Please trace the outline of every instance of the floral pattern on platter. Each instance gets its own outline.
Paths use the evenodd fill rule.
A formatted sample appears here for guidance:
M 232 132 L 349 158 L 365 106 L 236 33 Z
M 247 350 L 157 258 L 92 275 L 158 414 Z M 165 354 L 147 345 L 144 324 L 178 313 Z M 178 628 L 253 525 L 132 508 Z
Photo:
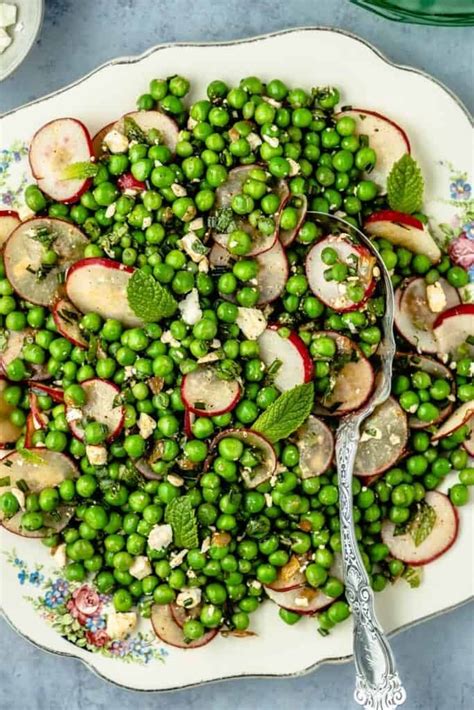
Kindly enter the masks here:
M 0 209 L 17 209 L 24 203 L 23 196 L 24 190 L 29 180 L 28 176 L 24 170 L 24 159 L 28 154 L 28 147 L 26 143 L 19 141 L 15 141 L 10 147 L 0 150 Z
M 37 565 L 32 570 L 28 564 L 17 556 L 16 552 L 13 548 L 6 556 L 9 563 L 18 569 L 17 578 L 23 588 L 29 587 L 36 592 L 25 596 L 44 620 L 63 637 L 80 648 L 112 658 L 119 658 L 125 662 L 146 664 L 153 660 L 165 661 L 168 651 L 159 645 L 159 641 L 152 632 L 144 633 L 140 631 L 122 640 L 114 640 L 109 637 L 106 630 L 107 613 L 112 610 L 110 595 L 99 594 L 91 583 L 70 583 L 57 572 L 46 575 L 42 565 Z
M 440 162 L 449 169 L 449 187 L 450 199 L 446 202 L 454 207 L 455 213 L 450 223 L 439 224 L 439 227 L 444 238 L 444 245 L 454 263 L 468 270 L 470 282 L 474 283 L 474 200 L 472 196 L 472 187 L 468 179 L 467 173 L 457 171 L 450 163 Z

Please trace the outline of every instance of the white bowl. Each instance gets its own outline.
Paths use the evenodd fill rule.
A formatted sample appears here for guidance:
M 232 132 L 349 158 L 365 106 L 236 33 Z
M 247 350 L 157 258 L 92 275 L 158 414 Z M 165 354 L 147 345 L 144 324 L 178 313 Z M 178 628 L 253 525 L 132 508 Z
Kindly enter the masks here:
M 28 54 L 36 40 L 39 34 L 43 20 L 44 4 L 44 0 L 7 0 L 12 4 L 16 5 L 17 9 L 17 22 L 15 26 L 7 28 L 7 32 L 9 33 L 13 40 L 9 47 L 0 56 L 0 81 L 2 81 L 14 71 L 21 64 Z

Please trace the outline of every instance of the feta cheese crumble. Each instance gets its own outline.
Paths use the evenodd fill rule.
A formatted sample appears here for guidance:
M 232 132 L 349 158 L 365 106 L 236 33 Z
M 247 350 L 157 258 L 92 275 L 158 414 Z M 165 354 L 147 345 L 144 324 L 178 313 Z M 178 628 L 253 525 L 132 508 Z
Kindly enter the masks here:
M 173 537 L 172 528 L 170 524 L 154 525 L 148 536 L 148 544 L 152 550 L 161 550 L 167 548 L 172 543 Z

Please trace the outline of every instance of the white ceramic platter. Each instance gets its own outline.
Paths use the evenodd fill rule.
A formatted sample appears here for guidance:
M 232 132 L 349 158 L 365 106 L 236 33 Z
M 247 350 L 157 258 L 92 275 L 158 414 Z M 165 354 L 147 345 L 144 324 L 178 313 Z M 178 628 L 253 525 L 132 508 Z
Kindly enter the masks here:
M 70 87 L 3 116 L 1 138 L 0 209 L 21 208 L 23 186 L 29 181 L 26 148 L 34 132 L 47 121 L 60 116 L 75 116 L 84 122 L 93 133 L 134 106 L 136 96 L 146 91 L 149 79 L 180 73 L 192 79 L 192 100 L 203 95 L 208 81 L 219 77 L 234 85 L 243 76 L 256 74 L 264 79 L 281 78 L 289 84 L 302 86 L 335 85 L 341 88 L 342 104 L 373 109 L 390 117 L 405 128 L 426 179 L 426 206 L 433 228 L 448 238 L 457 238 L 461 232 L 474 237 L 474 224 L 467 224 L 470 216 L 471 126 L 467 112 L 450 92 L 431 78 L 409 68 L 394 66 L 364 41 L 335 30 L 306 28 L 229 44 L 159 46 L 140 58 L 125 58 L 110 63 Z M 251 622 L 257 635 L 247 638 L 220 637 L 196 651 L 165 647 L 152 636 L 149 621 L 141 622 L 140 634 L 125 642 L 101 646 L 101 632 L 108 600 L 96 599 L 88 619 L 78 618 L 76 600 L 41 543 L 27 540 L 1 530 L 1 600 L 5 617 L 23 636 L 47 650 L 80 658 L 101 676 L 123 686 L 143 690 L 173 689 L 220 679 L 250 676 L 287 676 L 306 672 L 322 662 L 347 659 L 351 652 L 352 631 L 350 623 L 340 624 L 326 639 L 317 634 L 315 621 L 307 618 L 292 628 L 280 622 L 275 605 L 268 602 Z M 384 627 L 391 632 L 457 606 L 473 595 L 472 505 L 461 510 L 461 531 L 455 546 L 439 560 L 426 567 L 422 586 L 414 591 L 402 581 L 377 596 L 377 610 Z M 68 603 L 68 613 L 57 613 L 63 603 Z M 93 639 L 94 652 L 85 647 Z

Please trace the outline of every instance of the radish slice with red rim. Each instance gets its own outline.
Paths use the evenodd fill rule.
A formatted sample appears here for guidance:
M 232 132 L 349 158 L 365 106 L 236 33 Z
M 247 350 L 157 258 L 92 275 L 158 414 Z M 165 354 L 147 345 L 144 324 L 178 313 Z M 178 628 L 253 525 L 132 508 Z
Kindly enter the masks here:
M 7 341 L 3 349 L 0 354 L 0 366 L 5 373 L 8 366 L 15 358 L 21 357 L 22 351 L 24 345 L 34 343 L 35 330 L 28 328 L 21 331 L 6 331 Z M 37 380 L 49 379 L 51 377 L 45 365 L 30 365 L 30 379 Z
M 128 283 L 135 269 L 113 260 L 100 257 L 79 260 L 69 269 L 66 282 L 66 290 L 69 300 L 83 313 L 95 312 L 105 319 L 117 319 L 128 327 L 134 327 L 143 325 L 142 320 L 136 316 L 129 306 L 127 296 L 127 289 Z
M 43 488 L 59 486 L 63 480 L 76 478 L 78 474 L 76 467 L 66 455 L 43 448 L 33 448 L 26 451 L 13 451 L 0 462 L 0 479 L 10 480 L 6 487 L 0 487 L 0 494 L 22 486 L 22 481 L 27 485 L 29 493 L 39 493 Z M 58 510 L 44 516 L 45 526 L 35 531 L 25 531 L 21 525 L 21 519 L 24 511 L 20 511 L 10 518 L 6 519 L 0 510 L 0 518 L 2 525 L 11 532 L 27 537 L 44 537 L 53 531 L 58 532 L 66 526 L 74 514 L 74 508 L 70 506 L 61 506 Z
M 34 420 L 35 425 L 37 429 L 45 428 L 48 423 L 48 417 L 46 413 L 42 411 L 39 405 L 38 399 L 38 395 L 34 392 L 29 392 L 29 398 L 30 410 Z
M 75 226 L 63 220 L 51 218 L 34 218 L 23 223 L 13 231 L 5 245 L 4 254 L 4 261 L 7 278 L 20 297 L 37 305 L 50 306 L 54 299 L 66 270 L 75 262 L 83 256 L 84 250 L 89 242 L 86 236 Z M 46 248 L 54 250 L 58 257 L 55 265 L 46 269 L 41 262 Z
M 435 339 L 438 345 L 438 352 L 442 354 L 448 354 L 456 360 L 467 357 L 474 358 L 474 347 L 471 343 L 474 338 L 474 304 L 462 304 L 449 308 L 437 316 L 433 326 L 433 331 Z
M 28 384 L 33 392 L 37 394 L 43 394 L 47 395 L 51 397 L 53 401 L 60 403 L 64 402 L 64 393 L 62 389 L 37 382 L 33 380 L 29 380 Z
M 92 141 L 92 145 L 93 153 L 96 158 L 99 158 L 107 152 L 107 147 L 104 143 L 104 139 L 107 134 L 112 130 L 114 126 L 114 122 L 108 124 L 101 129 L 93 136 Z
M 10 415 L 16 408 L 5 401 L 4 394 L 5 389 L 9 386 L 9 382 L 4 378 L 0 376 L 0 448 L 2 448 L 6 445 L 15 443 L 21 434 L 21 428 L 13 424 L 10 420 Z
M 65 170 L 70 164 L 81 162 L 89 162 L 93 154 L 92 142 L 88 131 L 84 125 L 76 119 L 70 118 L 61 118 L 49 122 L 37 131 L 32 140 L 29 152 L 29 158 L 31 169 L 40 189 L 53 200 L 69 204 L 77 201 L 88 188 L 91 182 L 89 178 L 73 179 L 64 179 L 63 175 Z
M 315 409 L 315 413 L 330 416 L 340 416 L 345 413 L 359 409 L 369 398 L 374 386 L 374 372 L 371 364 L 355 343 L 348 338 L 334 331 L 319 331 L 318 336 L 331 338 L 336 343 L 336 356 L 330 364 L 333 370 L 331 378 L 333 385 L 330 391 L 320 397 L 319 404 Z
M 212 228 L 212 235 L 215 242 L 226 250 L 228 246 L 230 233 L 235 229 L 243 230 L 251 236 L 252 242 L 252 247 L 247 256 L 254 256 L 270 249 L 277 240 L 277 226 L 271 235 L 263 235 L 257 228 L 252 226 L 246 217 L 238 215 L 232 212 L 231 207 L 233 198 L 242 192 L 243 186 L 251 171 L 255 169 L 255 165 L 240 166 L 231 170 L 225 183 L 218 187 L 215 193 L 215 201 L 212 216 L 214 224 Z M 222 230 L 218 223 L 223 210 L 230 210 L 229 217 L 230 225 L 227 232 L 227 226 Z M 281 202 L 287 197 L 287 192 L 283 193 L 279 185 L 275 190 L 280 194 Z
M 2 248 L 10 235 L 21 223 L 17 212 L 11 211 L 4 211 L 0 210 L 0 249 Z
M 176 603 L 171 603 L 170 608 L 171 614 L 175 623 L 182 629 L 186 621 L 198 618 L 200 613 L 201 608 L 200 604 L 190 609 L 178 606 Z
M 270 589 L 276 592 L 284 592 L 296 589 L 301 587 L 306 583 L 306 579 L 303 566 L 308 563 L 308 557 L 292 555 L 287 563 L 281 567 L 278 568 L 276 580 L 271 584 L 265 586 L 266 589 Z
M 306 616 L 312 615 L 333 603 L 334 598 L 327 596 L 322 592 L 307 585 L 303 585 L 293 589 L 285 591 L 276 591 L 269 586 L 265 586 L 265 590 L 268 597 L 280 607 Z
M 209 262 L 212 269 L 219 268 L 224 268 L 228 266 L 231 262 L 232 258 L 231 254 L 226 249 L 215 242 L 211 248 L 209 254 Z
M 443 380 L 448 382 L 451 388 L 450 395 L 454 398 L 454 379 L 450 370 L 440 362 L 426 356 L 411 354 L 397 354 L 395 361 L 395 370 L 399 370 L 404 373 L 411 371 L 423 371 L 435 379 Z M 441 402 L 436 402 L 439 409 L 439 415 L 430 421 L 423 421 L 413 414 L 409 416 L 408 421 L 410 428 L 417 429 L 421 429 L 442 422 L 451 412 L 454 406 L 452 401 Z
M 284 247 L 286 248 L 291 245 L 297 236 L 306 216 L 308 205 L 307 197 L 304 195 L 298 195 L 291 198 L 289 203 L 285 204 L 284 207 L 291 207 L 295 209 L 297 214 L 297 221 L 296 226 L 291 229 L 282 229 L 280 225 L 278 234 L 279 240 Z
M 267 251 L 260 254 L 255 257 L 258 267 L 258 271 L 256 279 L 256 286 L 259 291 L 258 305 L 263 305 L 271 302 L 275 300 L 284 292 L 289 273 L 288 261 L 283 247 L 279 241 L 276 241 L 274 245 Z
M 211 446 L 211 450 L 215 451 L 219 441 L 226 437 L 237 439 L 243 443 L 255 456 L 260 461 L 254 468 L 241 468 L 240 473 L 246 487 L 252 489 L 257 487 L 270 479 L 275 472 L 277 464 L 277 459 L 275 451 L 272 445 L 262 434 L 246 429 L 230 429 L 219 433 L 214 439 Z
M 312 415 L 310 415 L 306 422 L 298 429 L 295 435 L 295 443 L 299 451 L 299 466 L 301 470 L 301 478 L 305 479 L 323 474 L 329 467 L 332 461 L 334 452 L 334 438 L 332 433 L 328 426 L 320 419 Z
M 421 222 L 411 215 L 390 210 L 384 210 L 372 214 L 365 222 L 364 229 L 370 236 L 383 238 L 398 247 L 404 247 L 417 254 L 422 254 L 426 256 L 433 262 L 438 262 L 441 257 L 441 251 L 426 227 Z
M 443 278 L 439 278 L 436 290 L 427 290 L 427 285 L 423 276 L 411 280 L 405 285 L 399 288 L 396 293 L 394 318 L 396 327 L 401 335 L 414 347 L 420 352 L 429 353 L 435 353 L 439 351 L 439 345 L 433 331 L 433 326 L 440 311 L 455 306 L 461 302 L 457 290 L 453 287 Z M 430 308 L 429 298 L 431 298 L 431 306 L 440 310 L 435 311 Z M 432 293 L 437 293 L 436 301 L 433 301 Z
M 53 320 L 59 333 L 75 345 L 82 348 L 88 348 L 88 342 L 83 333 L 79 325 L 82 317 L 82 313 L 76 309 L 72 303 L 66 299 L 59 299 L 54 305 L 52 309 Z
M 363 422 L 354 467 L 354 474 L 360 477 L 372 477 L 390 468 L 400 457 L 404 451 L 408 440 L 408 427 L 406 414 L 395 399 L 391 397 L 375 408 L 374 412 Z
M 185 638 L 182 630 L 173 617 L 170 605 L 153 605 L 151 613 L 151 621 L 153 629 L 157 637 L 163 642 L 175 647 L 182 649 L 192 649 L 204 646 L 212 640 L 218 634 L 218 629 L 213 629 L 206 631 L 200 639 L 188 642 Z
M 313 362 L 305 345 L 299 336 L 292 331 L 288 337 L 281 337 L 278 326 L 274 325 L 267 327 L 257 340 L 260 350 L 259 354 L 261 359 L 269 369 L 277 361 L 279 365 L 273 380 L 276 387 L 282 392 L 311 380 L 313 376 Z
M 374 276 L 375 258 L 364 246 L 352 243 L 348 236 L 342 234 L 326 237 L 318 241 L 308 252 L 305 269 L 310 289 L 325 305 L 339 312 L 345 312 L 360 309 L 374 291 L 376 284 Z M 325 274 L 331 267 L 326 265 L 322 259 L 322 254 L 325 248 L 332 248 L 337 254 L 340 262 L 349 267 L 349 278 L 343 282 L 338 282 L 334 280 L 327 280 Z M 361 287 L 363 291 L 363 298 L 355 303 L 347 294 L 348 286 L 355 284 Z
M 408 530 L 404 532 L 393 523 L 388 521 L 383 523 L 381 534 L 383 542 L 387 545 L 393 557 L 413 566 L 425 565 L 439 557 L 451 547 L 456 539 L 458 532 L 458 514 L 447 496 L 437 491 L 427 491 L 424 501 L 429 507 L 421 506 L 418 513 L 418 523 L 414 531 L 415 523 L 408 524 Z M 416 540 L 416 530 L 421 531 L 426 525 L 426 518 L 431 519 L 431 528 L 425 537 L 420 533 L 420 539 Z
M 463 442 L 463 446 L 469 455 L 469 456 L 474 457 L 474 413 L 466 423 L 469 424 L 470 430 L 469 437 Z M 474 406 L 473 409 L 474 411 Z
M 461 427 L 470 422 L 474 414 L 474 399 L 463 404 L 455 410 L 452 414 L 435 433 L 432 438 L 432 441 L 436 441 L 442 438 L 449 436 Z
M 193 437 L 192 427 L 196 418 L 196 415 L 188 409 L 185 409 L 184 414 L 184 425 L 183 423 L 185 435 L 189 438 Z
M 86 403 L 80 409 L 76 406 L 66 403 L 66 417 L 73 435 L 80 440 L 84 440 L 84 426 L 82 422 L 92 420 L 98 422 L 107 428 L 107 441 L 110 442 L 118 436 L 123 427 L 124 415 L 124 405 L 116 402 L 120 395 L 120 389 L 116 384 L 102 379 L 95 378 L 81 382 L 81 386 L 86 394 Z
M 179 139 L 179 129 L 177 123 L 167 115 L 157 110 L 142 111 L 130 112 L 121 117 L 113 126 L 114 129 L 127 136 L 131 140 L 138 140 L 139 136 L 133 136 L 132 133 L 135 127 L 133 124 L 146 136 L 150 130 L 155 130 L 159 132 L 160 136 L 160 142 L 168 147 L 172 153 L 175 153 L 177 143 Z
M 130 173 L 125 173 L 118 178 L 117 183 L 118 188 L 124 193 L 132 195 L 136 195 L 146 190 L 146 183 L 138 180 Z
M 181 394 L 184 404 L 189 411 L 200 416 L 209 417 L 219 415 L 232 410 L 237 404 L 241 395 L 241 388 L 238 380 L 225 380 L 219 377 L 216 368 L 212 365 L 204 365 L 185 375 L 182 381 Z
M 356 122 L 356 134 L 368 136 L 369 146 L 375 150 L 377 158 L 375 166 L 371 171 L 366 173 L 366 177 L 385 189 L 387 179 L 393 164 L 400 159 L 403 155 L 411 152 L 410 143 L 405 131 L 395 122 L 379 113 L 371 110 L 356 108 L 351 108 L 335 115 L 335 119 L 346 116 L 353 118 Z

